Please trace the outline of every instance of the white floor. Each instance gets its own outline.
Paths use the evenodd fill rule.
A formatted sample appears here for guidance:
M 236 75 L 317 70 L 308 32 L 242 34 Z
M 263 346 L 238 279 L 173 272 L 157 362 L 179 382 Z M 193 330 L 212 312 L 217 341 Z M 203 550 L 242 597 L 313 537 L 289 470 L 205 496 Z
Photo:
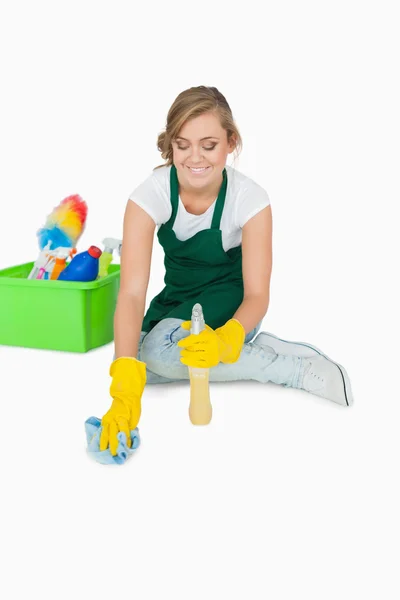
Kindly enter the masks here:
M 400 496 L 397 483 L 399 455 L 399 395 L 393 372 L 378 374 L 380 357 L 375 352 L 367 362 L 368 347 L 350 344 L 336 359 L 347 367 L 353 386 L 355 405 L 348 409 L 298 390 L 254 382 L 212 383 L 213 418 L 210 426 L 195 428 L 188 419 L 189 388 L 187 383 L 146 386 L 140 428 L 142 446 L 123 467 L 107 467 L 97 464 L 85 454 L 84 420 L 92 414 L 101 417 L 108 407 L 108 368 L 112 354 L 112 344 L 84 355 L 0 347 L 2 382 L 2 546 L 10 558 L 11 569 L 5 575 L 12 580 L 15 599 L 37 588 L 44 598 L 68 598 L 93 594 L 100 599 L 123 594 L 143 600 L 157 598 L 236 598 L 309 599 L 399 598 L 400 586 L 397 576 Z M 308 340 L 331 354 L 321 338 Z

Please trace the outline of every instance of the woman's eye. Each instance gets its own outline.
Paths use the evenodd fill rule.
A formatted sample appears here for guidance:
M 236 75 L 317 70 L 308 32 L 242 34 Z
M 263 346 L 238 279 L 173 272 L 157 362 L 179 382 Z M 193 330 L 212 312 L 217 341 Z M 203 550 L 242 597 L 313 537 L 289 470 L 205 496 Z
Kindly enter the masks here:
M 204 150 L 212 150 L 216 147 L 216 143 L 214 146 L 207 148 L 204 147 Z M 179 150 L 186 150 L 189 148 L 187 147 L 183 147 L 177 146 Z

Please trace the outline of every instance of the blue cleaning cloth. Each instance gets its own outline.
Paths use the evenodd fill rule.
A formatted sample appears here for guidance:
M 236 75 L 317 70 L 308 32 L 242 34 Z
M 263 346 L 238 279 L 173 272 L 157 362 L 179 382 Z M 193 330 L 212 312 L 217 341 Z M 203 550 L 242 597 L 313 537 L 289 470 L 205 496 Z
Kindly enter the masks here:
M 131 449 L 127 446 L 125 433 L 120 432 L 116 435 L 119 443 L 116 456 L 111 455 L 109 448 L 104 451 L 100 451 L 101 420 L 96 417 L 89 417 L 85 422 L 85 426 L 88 448 L 87 447 L 88 454 L 98 462 L 102 464 L 124 464 L 128 457 L 135 452 L 140 444 L 139 430 L 136 428 L 130 432 L 131 440 Z

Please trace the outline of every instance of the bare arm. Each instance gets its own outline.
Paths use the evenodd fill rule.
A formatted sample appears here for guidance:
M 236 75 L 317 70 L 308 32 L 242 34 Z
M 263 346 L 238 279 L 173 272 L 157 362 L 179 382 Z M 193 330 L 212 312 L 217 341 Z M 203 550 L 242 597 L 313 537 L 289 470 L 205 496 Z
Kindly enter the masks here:
M 142 322 L 144 317 L 146 296 L 149 279 L 155 224 L 152 218 L 132 200 L 128 200 L 124 216 L 122 249 L 121 256 L 120 286 L 114 320 L 115 359 L 122 357 L 137 357 Z
M 244 298 L 242 303 L 238 308 L 234 316 L 244 327 L 246 334 L 250 332 L 266 314 L 269 305 L 270 291 L 270 283 L 272 268 L 272 215 L 270 204 L 254 216 L 244 225 L 242 233 L 242 266 L 244 285 Z

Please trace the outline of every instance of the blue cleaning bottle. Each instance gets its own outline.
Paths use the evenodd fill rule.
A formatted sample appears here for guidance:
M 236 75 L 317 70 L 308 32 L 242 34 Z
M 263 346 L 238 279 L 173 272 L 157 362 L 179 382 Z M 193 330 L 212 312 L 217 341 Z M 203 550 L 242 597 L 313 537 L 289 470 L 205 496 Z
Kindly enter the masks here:
M 73 281 L 86 282 L 93 281 L 97 278 L 99 270 L 99 258 L 103 252 L 96 246 L 91 246 L 88 250 L 75 255 L 71 261 L 67 266 L 60 274 L 57 279 L 59 281 Z

